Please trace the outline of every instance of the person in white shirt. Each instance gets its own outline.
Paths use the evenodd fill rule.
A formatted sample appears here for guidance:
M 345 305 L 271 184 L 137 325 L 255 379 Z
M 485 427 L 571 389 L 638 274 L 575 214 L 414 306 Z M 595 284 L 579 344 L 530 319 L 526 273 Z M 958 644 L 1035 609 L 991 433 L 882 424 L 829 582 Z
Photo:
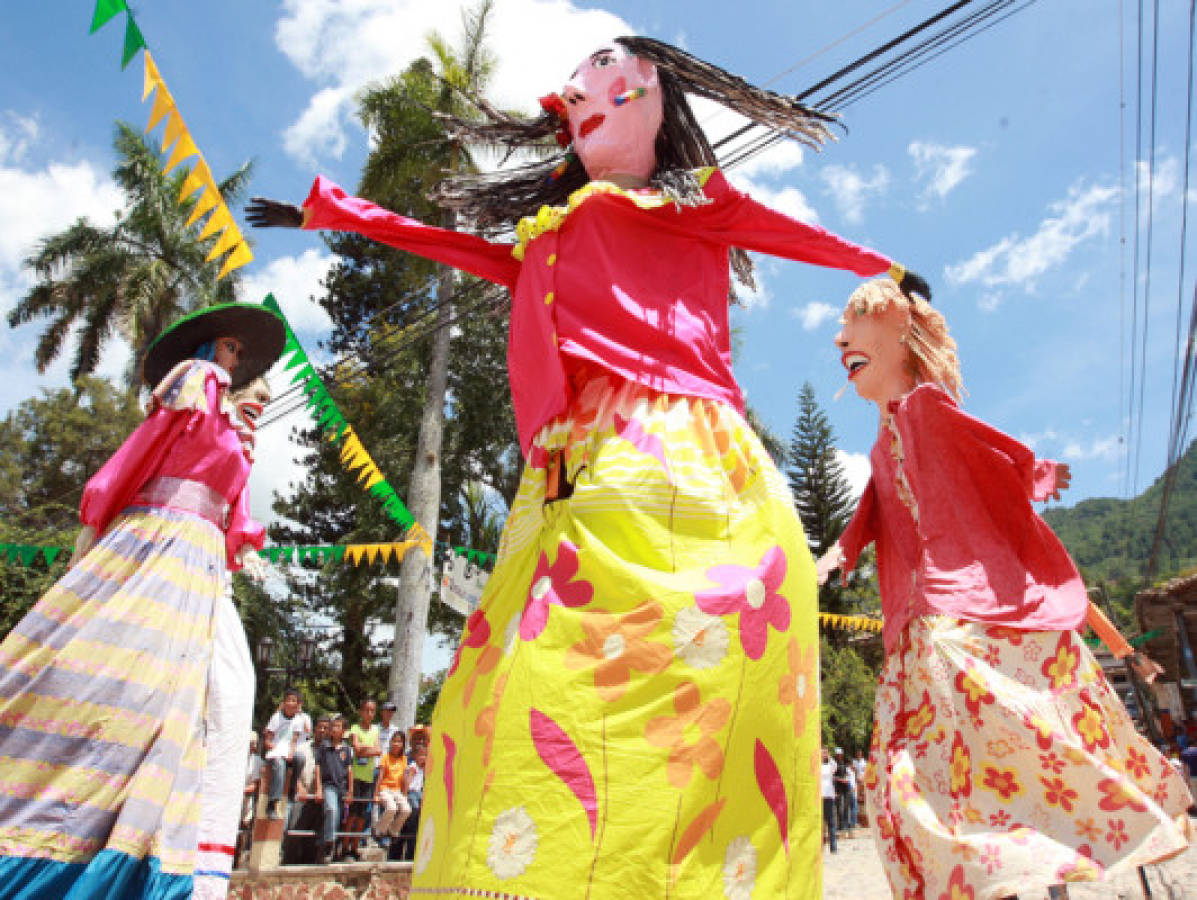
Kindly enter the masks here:
M 282 703 L 267 724 L 264 735 L 267 763 L 270 768 L 271 777 L 269 786 L 267 814 L 270 818 L 280 818 L 279 806 L 284 790 L 287 765 L 293 758 L 295 748 L 310 738 L 312 727 L 310 718 L 303 712 L 299 691 L 288 687 L 284 692 Z
M 837 853 L 835 808 L 835 790 L 833 778 L 836 768 L 836 763 L 831 759 L 827 749 L 823 747 L 822 752 L 821 777 L 821 788 L 824 826 L 831 852 Z

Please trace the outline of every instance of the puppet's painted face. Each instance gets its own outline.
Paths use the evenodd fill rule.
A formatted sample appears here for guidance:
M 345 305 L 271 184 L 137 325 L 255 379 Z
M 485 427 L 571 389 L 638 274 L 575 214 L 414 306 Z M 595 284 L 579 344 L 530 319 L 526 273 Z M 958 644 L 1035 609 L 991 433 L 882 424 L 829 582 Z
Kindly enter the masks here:
M 856 313 L 850 304 L 844 313 L 841 330 L 835 338 L 835 344 L 841 352 L 841 360 L 858 395 L 884 409 L 885 404 L 902 396 L 914 388 L 915 380 L 909 366 L 909 354 L 904 338 L 909 329 L 908 315 L 905 310 L 892 305 L 877 313 Z
M 271 399 L 271 393 L 269 387 L 263 378 L 258 378 L 237 392 L 233 398 L 235 407 L 240 418 L 245 425 L 252 433 L 256 428 L 256 422 Z
M 243 343 L 236 337 L 220 337 L 213 342 L 213 361 L 228 373 L 232 374 L 240 363 L 244 348 Z
M 656 169 L 655 140 L 663 120 L 662 95 L 656 67 L 631 55 L 619 44 L 613 43 L 598 49 L 582 62 L 562 90 L 575 151 L 591 179 L 608 179 L 615 175 L 627 175 L 647 180 Z

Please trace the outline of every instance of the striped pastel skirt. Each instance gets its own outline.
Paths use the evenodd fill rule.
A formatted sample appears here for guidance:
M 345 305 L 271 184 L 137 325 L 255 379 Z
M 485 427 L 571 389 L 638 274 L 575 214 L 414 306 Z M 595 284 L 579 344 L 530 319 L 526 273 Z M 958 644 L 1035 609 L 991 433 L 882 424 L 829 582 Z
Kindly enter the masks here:
M 1181 776 L 1137 731 L 1088 648 L 1074 631 L 1021 631 L 941 616 L 913 619 L 882 671 L 875 709 L 876 724 L 865 784 L 874 835 L 895 898 L 995 898 L 1027 892 L 1038 896 L 1051 883 L 1100 880 L 1122 869 L 1165 859 L 1185 849 L 1191 828 L 1185 811 L 1191 800 Z
M 190 898 L 200 809 L 199 789 L 204 765 L 203 716 L 212 640 L 214 605 L 221 596 L 225 551 L 223 534 L 215 525 L 195 515 L 157 507 L 129 507 L 90 553 L 55 584 L 0 645 L 0 898 Z
M 447 898 L 815 898 L 821 896 L 817 623 L 813 564 L 788 490 L 755 436 L 736 411 L 720 403 L 666 395 L 601 378 L 587 383 L 569 414 L 547 426 L 535 442 L 502 541 L 499 558 L 477 612 L 471 617 L 434 713 L 411 897 Z

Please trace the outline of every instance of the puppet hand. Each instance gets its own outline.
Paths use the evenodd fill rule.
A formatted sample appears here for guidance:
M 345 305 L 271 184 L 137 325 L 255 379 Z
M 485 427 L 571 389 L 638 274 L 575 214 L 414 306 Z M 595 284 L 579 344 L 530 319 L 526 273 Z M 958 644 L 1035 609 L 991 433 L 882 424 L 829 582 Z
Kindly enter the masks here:
M 831 573 L 840 568 L 844 560 L 843 553 L 838 543 L 830 548 L 817 562 L 816 567 L 817 582 L 821 586 L 826 583 Z
M 920 275 L 912 271 L 906 270 L 903 274 L 899 282 L 899 288 L 909 299 L 914 294 L 918 295 L 928 302 L 931 302 L 931 290 L 927 281 Z
M 77 537 L 72 555 L 68 565 L 68 570 L 76 565 L 94 546 L 96 542 L 96 532 L 93 527 L 84 525 L 81 529 Z
M 1161 674 L 1164 672 L 1163 668 L 1153 660 L 1141 652 L 1135 652 L 1131 657 L 1130 662 L 1132 667 L 1139 676 L 1145 683 L 1150 684 Z
M 252 545 L 245 544 L 237 554 L 237 561 L 242 567 L 243 574 L 255 581 L 261 583 L 271 571 L 271 567 L 264 558 L 259 555 Z
M 1050 495 L 1051 499 L 1060 500 L 1061 492 L 1069 488 L 1071 480 L 1071 475 L 1070 466 L 1066 463 L 1056 463 L 1055 472 L 1055 485 Z
M 261 197 L 253 197 L 250 202 L 245 208 L 246 220 L 255 227 L 276 227 L 299 228 L 303 226 L 303 210 L 299 207 Z

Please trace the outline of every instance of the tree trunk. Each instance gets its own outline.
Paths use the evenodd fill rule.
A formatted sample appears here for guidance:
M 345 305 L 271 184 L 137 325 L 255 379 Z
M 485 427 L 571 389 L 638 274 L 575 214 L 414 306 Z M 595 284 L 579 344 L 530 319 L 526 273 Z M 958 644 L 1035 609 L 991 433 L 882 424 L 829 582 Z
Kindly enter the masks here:
M 450 345 L 451 298 L 456 286 L 456 271 L 444 267 L 437 284 L 438 317 L 433 338 L 426 393 L 408 495 L 409 508 L 416 520 L 435 541 L 438 530 L 441 495 L 441 457 Z M 430 603 L 430 568 L 434 561 L 421 550 L 411 549 L 402 560 L 395 610 L 395 629 L 392 662 L 388 686 L 389 697 L 397 706 L 394 722 L 405 729 L 414 724 L 421 678 L 422 656 Z M 451 229 L 455 226 L 455 215 L 446 211 L 444 226 Z

